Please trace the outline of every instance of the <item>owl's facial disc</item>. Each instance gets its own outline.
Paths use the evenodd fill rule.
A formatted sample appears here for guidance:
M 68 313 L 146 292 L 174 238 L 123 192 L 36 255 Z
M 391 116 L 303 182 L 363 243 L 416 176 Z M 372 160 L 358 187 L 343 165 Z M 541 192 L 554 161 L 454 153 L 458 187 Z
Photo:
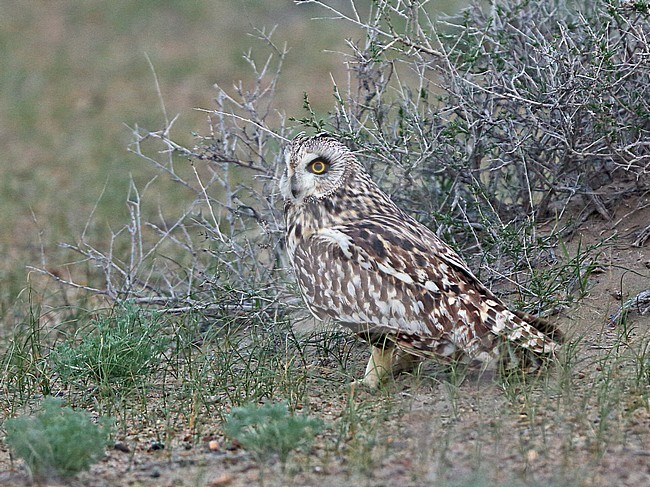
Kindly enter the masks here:
M 307 154 L 302 161 L 307 161 L 304 172 L 297 168 L 290 177 L 290 181 L 291 195 L 297 200 L 308 195 L 308 189 L 317 187 L 319 185 L 318 177 L 326 175 L 329 171 L 331 164 L 327 158 L 313 154 Z
M 308 152 L 300 154 L 298 158 L 292 158 L 288 160 L 287 169 L 285 174 L 281 183 L 283 187 L 283 195 L 298 205 L 306 198 L 311 197 L 318 198 L 323 196 L 331 185 L 330 174 L 330 170 L 333 166 L 331 160 L 328 156 L 314 152 Z
M 280 184 L 282 193 L 285 199 L 296 205 L 301 205 L 304 201 L 319 200 L 330 196 L 338 189 L 349 172 L 350 162 L 349 152 L 347 148 L 333 139 L 326 137 L 304 137 L 298 136 L 287 150 L 286 157 L 286 169 Z

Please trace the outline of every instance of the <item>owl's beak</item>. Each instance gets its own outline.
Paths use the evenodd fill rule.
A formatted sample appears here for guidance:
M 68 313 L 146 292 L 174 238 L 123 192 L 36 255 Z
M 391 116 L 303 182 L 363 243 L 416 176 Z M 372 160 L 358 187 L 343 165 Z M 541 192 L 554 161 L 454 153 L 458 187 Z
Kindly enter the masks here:
M 300 192 L 298 183 L 297 178 L 295 174 L 293 174 L 290 179 L 290 185 L 291 193 L 294 198 L 294 199 L 298 199 L 298 196 Z

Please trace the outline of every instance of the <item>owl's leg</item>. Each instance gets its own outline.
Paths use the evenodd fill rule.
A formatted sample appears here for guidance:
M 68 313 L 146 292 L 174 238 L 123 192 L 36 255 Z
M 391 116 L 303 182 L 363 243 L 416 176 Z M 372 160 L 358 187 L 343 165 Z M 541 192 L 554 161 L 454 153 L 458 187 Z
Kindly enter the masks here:
M 383 347 L 373 346 L 371 354 L 362 383 L 366 386 L 373 389 L 378 387 L 389 374 L 396 374 L 403 371 L 412 370 L 421 360 L 417 357 L 393 346 L 389 345 Z
M 408 372 L 414 370 L 423 360 L 422 358 L 412 354 L 400 349 L 396 349 L 395 355 L 396 355 L 393 366 L 392 372 L 395 374 L 402 372 Z
M 374 389 L 378 387 L 388 374 L 392 372 L 397 352 L 396 348 L 391 346 L 385 347 L 372 346 L 371 356 L 367 365 L 364 377 L 362 383 L 369 388 Z

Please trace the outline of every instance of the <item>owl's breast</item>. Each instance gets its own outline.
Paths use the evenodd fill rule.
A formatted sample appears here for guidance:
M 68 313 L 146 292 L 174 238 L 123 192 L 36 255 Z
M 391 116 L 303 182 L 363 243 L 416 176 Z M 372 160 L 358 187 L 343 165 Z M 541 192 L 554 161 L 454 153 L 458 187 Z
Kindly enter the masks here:
M 295 268 L 295 258 L 296 248 L 298 244 L 313 233 L 313 224 L 305 213 L 300 207 L 288 204 L 285 208 L 286 240 L 287 253 L 291 263 Z
M 302 204 L 294 204 L 287 202 L 284 209 L 286 229 L 286 241 L 288 256 L 293 266 L 295 267 L 295 255 L 297 245 L 308 240 L 323 227 L 332 224 L 321 200 L 311 199 L 306 199 Z
M 349 300 L 356 300 L 356 296 L 350 297 L 350 290 L 354 294 L 362 289 L 353 290 L 348 285 L 351 281 L 352 268 L 349 262 L 333 256 L 331 250 L 319 243 L 313 241 L 309 239 L 296 241 L 292 258 L 292 262 L 295 274 L 304 302 L 314 316 L 319 319 L 324 320 L 335 318 L 339 319 L 343 316 L 352 314 L 355 304 Z
M 307 239 L 296 242 L 293 258 L 293 265 L 297 281 L 305 303 L 314 316 L 320 319 L 335 319 L 340 323 L 356 332 L 399 330 L 406 330 L 420 329 L 422 334 L 432 334 L 425 323 L 427 319 L 423 303 L 418 303 L 411 291 L 406 288 L 404 283 L 378 271 L 344 234 L 335 227 L 328 227 Z M 415 303 L 412 307 L 409 302 Z

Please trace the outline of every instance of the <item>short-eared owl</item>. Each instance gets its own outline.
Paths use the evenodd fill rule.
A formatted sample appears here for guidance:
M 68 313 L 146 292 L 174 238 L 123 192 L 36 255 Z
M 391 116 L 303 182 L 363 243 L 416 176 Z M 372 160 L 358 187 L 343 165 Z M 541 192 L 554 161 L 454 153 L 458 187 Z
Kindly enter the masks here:
M 447 361 L 454 360 L 483 363 L 499 358 L 522 365 L 518 359 L 524 358 L 527 367 L 538 365 L 543 357 L 555 353 L 562 337 L 553 326 L 537 318 L 509 309 L 473 275 L 459 255 L 427 228 L 398 208 L 384 192 L 374 183 L 351 151 L 331 136 L 321 135 L 310 137 L 299 135 L 286 152 L 286 170 L 281 182 L 281 191 L 285 199 L 286 237 L 287 248 L 305 303 L 318 319 L 334 319 L 371 343 L 373 347 L 363 383 L 375 388 L 387 374 L 404 367 L 415 359 L 434 357 Z

